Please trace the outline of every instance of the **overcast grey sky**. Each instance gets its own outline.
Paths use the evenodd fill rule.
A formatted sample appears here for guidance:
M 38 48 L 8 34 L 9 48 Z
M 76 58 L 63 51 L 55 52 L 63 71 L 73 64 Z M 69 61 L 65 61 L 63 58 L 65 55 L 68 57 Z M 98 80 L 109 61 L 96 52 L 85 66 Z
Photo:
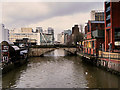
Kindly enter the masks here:
M 10 29 L 13 28 L 28 27 L 32 27 L 34 29 L 39 26 L 42 27 L 44 28 L 42 29 L 48 29 L 46 28 L 50 27 L 54 28 L 55 32 L 55 34 L 57 34 L 67 29 L 71 29 L 74 24 L 82 24 L 84 25 L 87 20 L 90 19 L 90 11 L 93 10 L 101 10 L 105 9 L 103 7 L 104 3 L 102 2 L 6 2 L 2 3 L 2 23 L 4 23 L 6 27 L 6 28 Z

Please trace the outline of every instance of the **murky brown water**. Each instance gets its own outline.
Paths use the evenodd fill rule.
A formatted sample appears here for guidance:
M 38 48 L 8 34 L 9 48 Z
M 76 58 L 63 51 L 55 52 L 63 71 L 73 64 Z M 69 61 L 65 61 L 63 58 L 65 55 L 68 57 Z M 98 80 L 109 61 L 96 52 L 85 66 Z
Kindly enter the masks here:
M 120 77 L 112 74 L 103 70 L 97 68 L 86 64 L 82 62 L 79 56 L 67 56 L 65 51 L 63 50 L 58 49 L 45 55 L 45 57 L 36 57 L 28 59 L 30 60 L 27 64 L 15 69 L 15 70 L 12 71 L 3 76 L 2 80 L 2 84 L 3 88 L 118 88 L 119 84 Z

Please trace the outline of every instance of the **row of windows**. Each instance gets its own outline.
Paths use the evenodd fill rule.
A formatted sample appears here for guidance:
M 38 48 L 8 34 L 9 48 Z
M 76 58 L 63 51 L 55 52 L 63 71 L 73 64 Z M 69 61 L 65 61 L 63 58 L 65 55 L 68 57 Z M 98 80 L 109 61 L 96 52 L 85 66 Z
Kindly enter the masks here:
M 95 47 L 94 42 L 95 41 L 88 41 L 84 43 L 85 48 L 94 48 Z

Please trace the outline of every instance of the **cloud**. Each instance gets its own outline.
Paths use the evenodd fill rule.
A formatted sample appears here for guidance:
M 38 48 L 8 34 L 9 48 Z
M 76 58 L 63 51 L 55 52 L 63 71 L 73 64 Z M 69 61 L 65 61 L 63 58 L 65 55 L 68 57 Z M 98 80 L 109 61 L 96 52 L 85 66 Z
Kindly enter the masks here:
M 5 2 L 3 3 L 2 12 L 3 10 L 2 16 L 3 22 L 7 28 L 17 28 L 27 26 L 32 27 L 36 28 L 34 27 L 40 26 L 46 29 L 49 27 L 49 26 L 54 28 L 55 29 L 55 33 L 56 35 L 62 31 L 66 29 L 71 29 L 74 24 L 84 24 L 90 17 L 90 11 L 94 9 L 94 10 L 98 9 L 99 10 L 103 10 L 103 2 Z
M 10 25 L 13 24 L 27 25 L 28 24 L 41 20 L 41 18 L 48 14 L 49 13 L 49 9 L 48 6 L 43 3 L 38 3 L 40 4 L 36 3 L 3 3 L 3 23 L 6 23 Z
M 89 18 L 89 13 L 88 12 L 86 13 L 80 13 L 64 16 L 59 16 L 48 19 L 41 22 L 37 22 L 39 23 L 29 25 L 29 27 L 33 27 L 35 29 L 37 27 L 43 27 L 44 30 L 48 28 L 49 27 L 50 27 L 54 28 L 55 34 L 55 38 L 57 38 L 57 34 L 60 33 L 65 30 L 71 29 L 72 31 L 72 26 L 76 25 L 74 24 L 79 24 L 77 25 L 82 24 L 84 25 L 85 21 L 87 21 L 90 17 Z
M 66 3 L 61 2 L 57 3 L 59 2 L 53 2 L 47 3 L 49 2 L 43 3 L 35 3 L 37 2 L 32 3 L 28 2 L 30 3 L 23 2 L 25 3 L 18 3 L 10 2 L 8 3 L 3 3 L 3 23 L 7 24 L 8 27 L 12 25 L 17 27 L 22 26 L 28 25 L 34 23 L 40 22 L 44 20 L 58 16 L 64 16 L 73 14 L 78 13 L 84 13 L 88 12 L 93 8 L 97 8 L 95 7 L 100 8 L 102 4 L 103 3 L 98 3 L 92 2 L 94 3 L 83 2 L 75 3 L 77 2 L 70 3 L 72 2 L 66 2 Z M 17 25 L 14 25 L 15 24 Z

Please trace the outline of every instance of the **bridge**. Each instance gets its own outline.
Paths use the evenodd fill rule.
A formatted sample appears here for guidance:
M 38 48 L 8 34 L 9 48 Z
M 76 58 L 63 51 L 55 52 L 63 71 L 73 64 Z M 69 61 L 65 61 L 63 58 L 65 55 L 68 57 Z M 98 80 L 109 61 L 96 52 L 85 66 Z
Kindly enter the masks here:
M 66 51 L 70 54 L 76 54 L 76 48 L 74 47 L 58 47 L 52 46 L 54 47 L 30 47 L 28 51 L 28 57 L 38 57 L 42 56 L 46 53 L 52 51 L 54 51 L 56 49 L 62 49 Z

